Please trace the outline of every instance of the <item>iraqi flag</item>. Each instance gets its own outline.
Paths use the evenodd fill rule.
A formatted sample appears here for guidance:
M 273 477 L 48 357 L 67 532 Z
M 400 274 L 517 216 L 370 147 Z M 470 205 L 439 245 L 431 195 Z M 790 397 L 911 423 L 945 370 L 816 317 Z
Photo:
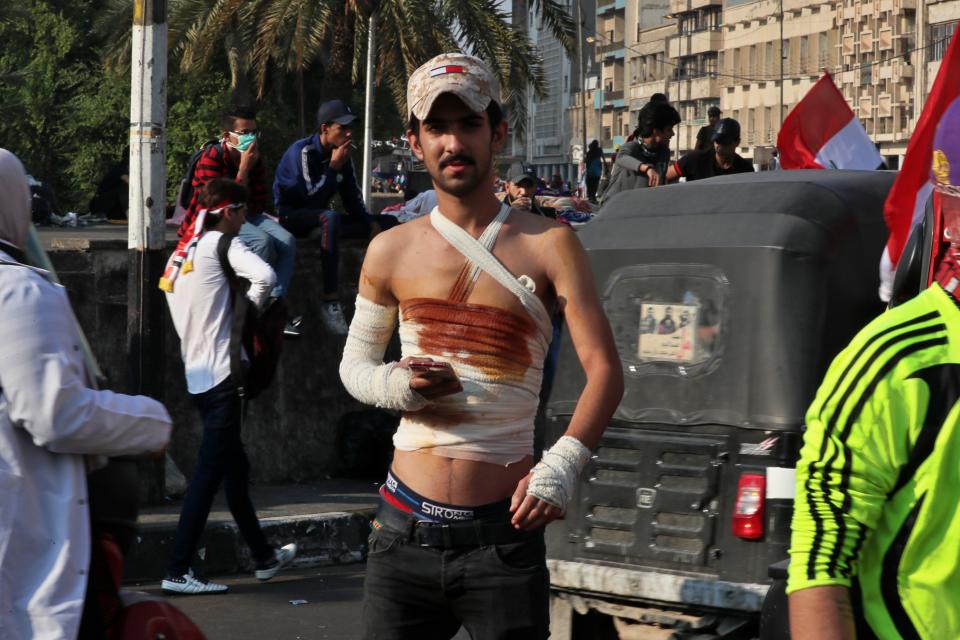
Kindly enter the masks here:
M 783 169 L 851 169 L 872 170 L 883 166 L 883 161 L 874 144 L 834 83 L 830 74 L 825 72 L 824 76 L 818 80 L 790 112 L 782 124 L 777 143 Z
M 930 177 L 933 157 L 933 141 L 939 121 L 948 107 L 960 94 L 960 30 L 957 30 L 942 61 L 937 76 L 909 142 L 903 164 L 885 202 L 884 215 L 889 232 L 888 240 L 881 262 L 880 273 L 881 279 L 880 296 L 885 302 L 890 300 L 895 269 L 912 229 L 922 218 L 933 187 Z

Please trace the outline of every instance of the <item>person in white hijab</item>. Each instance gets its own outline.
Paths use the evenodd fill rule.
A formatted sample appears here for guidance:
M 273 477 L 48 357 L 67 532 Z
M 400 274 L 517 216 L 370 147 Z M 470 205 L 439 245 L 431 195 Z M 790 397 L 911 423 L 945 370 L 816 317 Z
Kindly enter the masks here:
M 23 166 L 13 154 L 0 148 L 0 640 L 24 639 L 58 640 L 103 635 L 102 622 L 97 620 L 96 607 L 84 608 L 91 549 L 86 473 L 106 462 L 101 456 L 135 455 L 162 451 L 169 438 L 171 423 L 166 409 L 156 400 L 97 390 L 83 358 L 78 327 L 63 288 L 51 280 L 47 272 L 24 265 L 22 251 L 30 226 L 30 195 Z

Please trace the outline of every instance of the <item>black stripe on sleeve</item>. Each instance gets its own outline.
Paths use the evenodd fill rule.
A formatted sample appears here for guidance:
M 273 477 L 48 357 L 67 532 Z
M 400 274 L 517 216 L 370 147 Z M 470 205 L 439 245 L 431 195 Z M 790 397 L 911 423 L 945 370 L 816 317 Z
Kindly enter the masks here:
M 918 500 L 898 532 L 883 558 L 881 576 L 881 592 L 885 606 L 898 631 L 900 637 L 904 640 L 921 640 L 921 637 L 903 606 L 898 589 L 898 577 L 901 560 L 927 494 L 923 494 Z
M 845 382 L 854 374 L 854 366 L 863 358 L 867 351 L 877 339 L 897 329 L 905 328 L 937 318 L 939 314 L 934 311 L 886 329 L 870 339 L 853 358 L 841 375 L 826 401 L 821 405 L 821 417 L 839 388 L 847 387 L 829 417 L 824 430 L 819 456 L 808 465 L 808 475 L 805 485 L 808 507 L 815 526 L 815 534 L 808 561 L 807 573 L 810 580 L 815 579 L 816 562 L 821 553 L 825 533 L 823 516 L 818 512 L 813 496 L 813 486 L 817 463 L 827 457 L 827 448 L 844 408 L 849 403 L 856 385 L 854 380 L 845 386 Z M 902 342 L 932 333 L 944 331 L 946 327 L 941 323 L 895 335 L 882 344 L 869 358 L 856 369 L 856 376 L 860 376 L 889 351 L 894 349 Z M 820 488 L 833 519 L 839 526 L 837 544 L 841 541 L 840 534 L 844 532 L 841 508 L 834 504 L 829 497 L 830 490 L 829 481 L 833 466 L 839 453 L 838 449 L 833 451 L 825 462 L 821 476 Z M 854 421 L 849 419 L 840 438 L 845 438 Z M 874 387 L 880 382 L 878 377 L 873 383 Z M 863 394 L 860 396 L 861 402 L 867 395 Z M 835 577 L 831 570 L 828 575 Z M 848 462 L 850 455 L 845 455 Z
M 852 499 L 849 491 L 852 463 L 852 456 L 847 445 L 847 439 L 852 428 L 863 408 L 874 392 L 880 381 L 890 373 L 900 361 L 917 352 L 929 348 L 947 344 L 947 336 L 942 336 L 937 338 L 911 344 L 905 347 L 890 359 L 878 372 L 860 397 L 854 408 L 850 413 L 840 437 L 841 444 L 845 458 L 841 474 L 839 490 L 843 497 L 843 502 L 841 508 L 843 514 L 848 514 L 851 507 Z M 843 539 L 846 533 L 846 520 L 842 518 L 838 520 L 837 540 L 828 565 L 828 573 L 835 575 L 838 569 L 839 559 L 843 546 Z M 857 529 L 862 528 L 858 524 Z

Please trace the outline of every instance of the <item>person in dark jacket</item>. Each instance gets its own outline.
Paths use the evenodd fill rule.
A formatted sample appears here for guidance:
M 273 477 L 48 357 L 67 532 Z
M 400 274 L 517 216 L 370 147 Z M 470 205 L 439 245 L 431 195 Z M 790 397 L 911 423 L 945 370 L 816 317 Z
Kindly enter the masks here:
M 345 335 L 348 329 L 339 301 L 339 240 L 343 226 L 343 235 L 364 237 L 376 235 L 381 227 L 369 213 L 363 199 L 350 156 L 353 123 L 358 118 L 348 104 L 342 100 L 336 99 L 323 102 L 318 109 L 318 131 L 310 136 L 296 141 L 285 152 L 276 170 L 273 188 L 273 197 L 281 225 L 297 237 L 320 237 L 324 305 L 321 309 L 321 317 L 326 327 L 333 333 Z M 330 207 L 330 201 L 337 193 L 352 221 L 341 223 L 341 215 Z M 378 221 L 387 216 L 378 216 Z
M 609 185 L 602 195 L 601 204 L 614 194 L 631 189 L 657 186 L 665 183 L 670 154 L 669 145 L 674 133 L 674 128 L 680 121 L 679 114 L 670 104 L 650 101 L 640 112 L 639 124 L 636 134 L 637 138 L 623 145 L 616 158 Z

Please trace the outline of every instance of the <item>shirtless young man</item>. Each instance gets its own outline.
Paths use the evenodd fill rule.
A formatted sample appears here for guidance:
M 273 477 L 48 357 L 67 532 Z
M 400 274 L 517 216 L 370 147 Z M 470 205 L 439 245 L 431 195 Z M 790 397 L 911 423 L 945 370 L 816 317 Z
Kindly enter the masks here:
M 498 83 L 480 60 L 463 54 L 443 54 L 417 69 L 408 81 L 409 143 L 432 177 L 439 205 L 431 214 L 385 232 L 371 241 L 362 271 L 356 310 L 340 367 L 346 389 L 363 402 L 404 411 L 394 442 L 396 451 L 370 539 L 364 601 L 365 638 L 451 638 L 463 624 L 475 640 L 499 638 L 547 638 L 549 621 L 543 526 L 562 516 L 580 473 L 623 393 L 622 370 L 607 320 L 598 301 L 586 255 L 573 232 L 550 219 L 512 212 L 493 196 L 493 161 L 506 137 Z M 544 359 L 551 334 L 551 312 L 562 311 L 588 380 L 566 434 L 533 466 L 533 432 Z M 399 317 L 403 360 L 384 365 L 382 356 Z

